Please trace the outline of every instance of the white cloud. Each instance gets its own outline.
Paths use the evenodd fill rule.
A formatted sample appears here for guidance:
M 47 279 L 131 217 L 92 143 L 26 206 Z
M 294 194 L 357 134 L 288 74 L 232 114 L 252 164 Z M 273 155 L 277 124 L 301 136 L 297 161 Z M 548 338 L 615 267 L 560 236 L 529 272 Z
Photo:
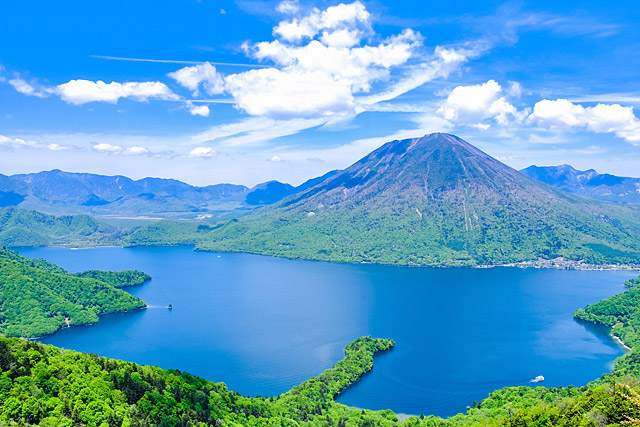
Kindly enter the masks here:
M 228 77 L 228 88 L 236 100 L 238 106 L 252 116 L 265 116 L 280 119 L 289 119 L 294 117 L 311 118 L 320 116 L 349 115 L 353 110 L 353 97 L 348 82 L 344 81 L 336 81 L 332 76 L 320 71 L 316 72 L 292 70 L 285 72 L 275 69 L 262 69 L 234 75 Z
M 196 144 L 209 143 L 215 142 L 226 147 L 257 145 L 263 144 L 273 139 L 298 133 L 302 130 L 322 125 L 326 122 L 322 119 L 307 119 L 275 120 L 264 117 L 253 117 L 234 123 L 214 126 L 207 130 L 191 137 L 192 143 Z
M 122 154 L 135 156 L 142 155 L 149 153 L 149 150 L 143 147 L 137 146 L 133 146 L 135 147 L 130 147 L 126 149 Z
M 275 162 L 281 162 L 284 160 L 280 157 L 278 156 L 274 156 L 268 161 Z
M 517 98 L 521 97 L 523 91 L 522 86 L 519 82 L 509 81 L 509 86 L 506 92 L 510 97 Z
M 356 98 L 358 94 L 371 92 L 373 82 L 390 81 L 392 69 L 402 66 L 417 55 L 423 39 L 421 35 L 409 29 L 383 40 L 377 45 L 360 45 L 363 30 L 359 27 L 369 27 L 369 14 L 359 1 L 348 5 L 343 4 L 329 8 L 323 12 L 315 10 L 305 18 L 281 23 L 274 31 L 281 38 L 270 42 L 262 42 L 246 47 L 247 53 L 260 60 L 273 61 L 280 68 L 264 68 L 230 75 L 225 78 L 227 91 L 233 96 L 237 106 L 251 115 L 268 117 L 281 120 L 296 118 L 328 118 L 351 117 L 358 113 Z M 314 28 L 307 32 L 311 38 L 319 34 L 319 39 L 313 39 L 301 45 L 294 43 L 299 37 L 285 34 L 286 22 L 305 26 L 310 25 Z
M 381 93 L 358 98 L 358 106 L 360 111 L 375 109 L 375 104 L 392 100 L 437 78 L 446 77 L 462 64 L 468 61 L 468 58 L 476 56 L 479 52 L 475 50 L 456 49 L 436 47 L 434 54 L 429 60 L 409 68 L 409 71 L 406 76 Z
M 488 129 L 491 125 L 484 120 L 491 119 L 501 125 L 507 125 L 514 121 L 521 121 L 527 113 L 518 111 L 503 95 L 502 87 L 494 80 L 490 80 L 482 84 L 466 86 L 459 86 L 453 89 L 442 106 L 438 109 L 438 113 L 452 123 L 471 126 L 483 130 Z
M 31 149 L 45 149 L 56 152 L 63 151 L 67 151 L 75 149 L 76 147 L 65 145 L 34 139 L 13 138 L 2 135 L 0 135 L 0 147 L 8 147 L 14 149 L 20 149 L 24 148 Z
M 613 133 L 629 142 L 640 144 L 640 121 L 635 115 L 632 107 L 625 107 L 618 104 L 598 104 L 592 107 L 584 107 L 564 99 L 550 100 L 545 99 L 536 103 L 532 114 L 528 117 L 531 121 L 542 127 L 559 128 L 584 128 L 596 133 Z
M 58 144 L 54 143 L 51 143 L 47 145 L 47 148 L 52 151 L 65 151 L 69 149 L 68 147 L 62 146 Z
M 225 9 L 220 9 L 220 14 L 224 15 L 228 14 L 227 13 Z
M 115 103 L 121 98 L 129 98 L 141 102 L 146 101 L 151 98 L 155 99 L 170 100 L 177 100 L 178 98 L 166 85 L 160 82 L 128 82 L 124 83 L 112 82 L 108 84 L 102 81 L 95 82 L 87 80 L 72 80 L 68 82 L 49 89 L 50 92 L 59 95 L 65 102 L 77 105 L 95 101 L 102 102 Z
M 38 144 L 32 141 L 28 141 L 21 138 L 13 138 L 2 135 L 0 135 L 0 146 L 5 146 L 13 148 L 28 147 L 32 147 Z
M 43 88 L 34 83 L 30 83 L 19 77 L 9 80 L 8 83 L 15 88 L 15 90 L 19 92 L 28 96 L 35 96 L 41 98 L 43 98 L 49 95 L 46 88 Z
M 315 7 L 310 14 L 301 19 L 295 18 L 289 21 L 284 21 L 274 28 L 274 35 L 278 36 L 284 40 L 292 42 L 296 42 L 306 38 L 312 38 L 322 31 L 342 30 L 346 27 L 351 28 L 363 27 L 362 31 L 367 32 L 370 28 L 370 15 L 363 4 L 358 0 L 353 3 L 349 4 L 342 3 L 328 8 L 322 12 Z M 295 9 L 288 3 L 284 8 L 292 11 Z
M 183 68 L 168 74 L 168 76 L 177 81 L 182 86 L 192 91 L 194 96 L 199 96 L 199 90 L 201 84 L 208 95 L 220 94 L 224 92 L 224 80 L 221 74 L 217 72 L 216 68 L 208 62 L 205 63 Z
M 284 14 L 293 15 L 298 13 L 300 9 L 299 2 L 298 0 L 285 0 L 280 2 L 276 8 L 277 11 Z
M 92 148 L 97 151 L 108 152 L 117 152 L 122 150 L 121 146 L 114 145 L 107 143 L 101 143 L 97 144 L 94 144 Z
M 217 153 L 211 148 L 207 147 L 196 147 L 189 152 L 188 156 L 191 157 L 195 157 L 208 158 L 212 157 L 212 156 Z
M 187 102 L 187 108 L 188 108 L 191 115 L 198 116 L 208 117 L 210 113 L 210 108 L 206 105 L 197 105 L 191 102 Z

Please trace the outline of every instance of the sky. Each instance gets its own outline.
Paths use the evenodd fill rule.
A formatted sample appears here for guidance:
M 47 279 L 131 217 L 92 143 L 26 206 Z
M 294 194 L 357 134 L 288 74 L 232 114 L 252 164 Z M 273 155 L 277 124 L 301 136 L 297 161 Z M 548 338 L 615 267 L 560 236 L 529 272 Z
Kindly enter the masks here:
M 179 179 L 198 186 L 224 182 L 251 185 L 274 179 L 296 185 L 330 170 L 345 168 L 385 142 L 439 132 L 455 134 L 512 167 L 565 164 L 617 175 L 640 177 L 640 4 L 632 1 L 428 1 L 182 0 L 160 1 L 59 2 L 22 0 L 2 3 L 0 18 L 4 39 L 0 44 L 0 173 L 6 175 L 56 169 L 140 178 L 149 176 Z

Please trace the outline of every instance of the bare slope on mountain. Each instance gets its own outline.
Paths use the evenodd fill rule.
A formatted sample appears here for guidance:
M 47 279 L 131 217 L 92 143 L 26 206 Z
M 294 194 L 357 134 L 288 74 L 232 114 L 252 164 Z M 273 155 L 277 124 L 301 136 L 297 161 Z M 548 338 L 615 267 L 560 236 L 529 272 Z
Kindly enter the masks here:
M 577 197 L 529 178 L 491 157 L 459 138 L 445 134 L 433 134 L 420 138 L 389 142 L 346 169 L 304 191 L 212 230 L 197 248 L 204 250 L 240 251 L 289 257 L 337 261 L 430 265 L 466 265 L 499 263 L 560 256 L 597 262 L 637 262 L 640 258 L 640 216 L 638 210 Z

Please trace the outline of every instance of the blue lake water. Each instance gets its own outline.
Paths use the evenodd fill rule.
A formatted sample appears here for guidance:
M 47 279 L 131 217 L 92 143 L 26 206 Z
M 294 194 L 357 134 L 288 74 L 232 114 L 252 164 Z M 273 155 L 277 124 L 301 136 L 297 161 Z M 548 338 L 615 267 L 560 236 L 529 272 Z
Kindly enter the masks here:
M 127 289 L 153 306 L 173 305 L 174 309 L 152 308 L 139 312 L 104 316 L 97 325 L 66 329 L 40 341 L 57 346 L 165 368 L 175 368 L 225 384 L 244 395 L 277 395 L 332 366 L 343 357 L 344 346 L 362 334 L 395 339 L 396 348 L 375 358 L 374 369 L 338 398 L 341 403 L 368 409 L 391 409 L 400 413 L 448 416 L 462 411 L 498 387 L 524 385 L 539 374 L 545 376 L 544 386 L 583 385 L 611 369 L 613 360 L 624 353 L 602 329 L 586 326 L 573 320 L 572 311 L 624 290 L 622 282 L 636 275 L 630 272 L 570 271 L 506 268 L 480 269 L 410 268 L 297 261 L 243 254 L 222 254 L 195 252 L 186 247 L 172 248 L 19 249 L 20 254 L 31 257 L 42 257 L 74 272 L 89 269 L 140 269 L 154 278 L 144 285 Z

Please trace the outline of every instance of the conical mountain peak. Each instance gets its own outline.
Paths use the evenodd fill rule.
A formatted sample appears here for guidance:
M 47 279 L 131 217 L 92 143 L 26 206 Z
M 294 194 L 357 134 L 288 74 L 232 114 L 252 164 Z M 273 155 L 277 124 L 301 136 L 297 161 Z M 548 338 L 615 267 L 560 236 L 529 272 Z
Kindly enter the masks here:
M 574 259 L 603 260 L 614 255 L 620 260 L 640 260 L 640 223 L 630 211 L 618 206 L 603 206 L 596 202 L 571 195 L 534 180 L 505 165 L 458 137 L 440 132 L 417 138 L 392 141 L 383 145 L 354 164 L 301 193 L 289 197 L 276 204 L 262 208 L 213 232 L 211 241 L 200 245 L 206 249 L 255 252 L 281 256 L 357 262 L 362 261 L 398 264 L 445 265 L 466 265 L 509 262 L 562 256 Z

